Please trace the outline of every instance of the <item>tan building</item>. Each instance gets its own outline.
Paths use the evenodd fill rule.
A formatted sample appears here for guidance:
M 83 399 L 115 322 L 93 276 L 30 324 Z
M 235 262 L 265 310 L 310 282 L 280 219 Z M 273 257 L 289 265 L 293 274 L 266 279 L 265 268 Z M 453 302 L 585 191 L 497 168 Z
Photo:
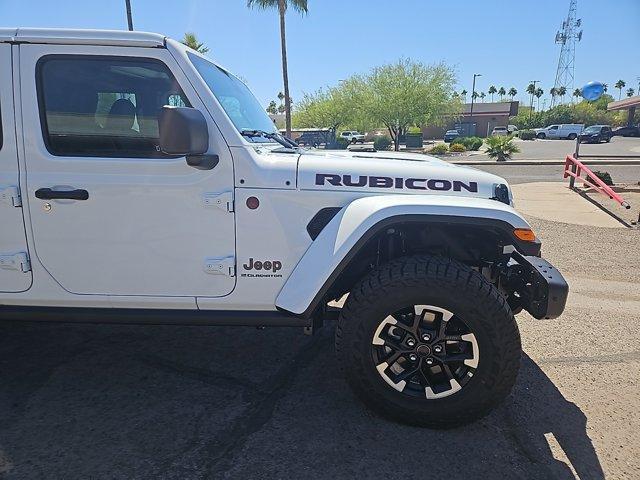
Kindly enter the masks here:
M 446 130 L 453 129 L 457 129 L 463 136 L 472 136 L 485 137 L 490 135 L 494 127 L 499 126 L 508 126 L 510 117 L 517 115 L 519 105 L 519 101 L 511 101 L 507 102 L 496 102 L 490 103 L 478 102 L 474 102 L 473 107 L 473 113 L 471 113 L 471 103 L 463 104 L 463 110 L 460 116 L 456 118 L 452 118 L 444 127 L 439 127 L 427 126 L 422 129 L 424 138 L 429 139 L 442 139 Z

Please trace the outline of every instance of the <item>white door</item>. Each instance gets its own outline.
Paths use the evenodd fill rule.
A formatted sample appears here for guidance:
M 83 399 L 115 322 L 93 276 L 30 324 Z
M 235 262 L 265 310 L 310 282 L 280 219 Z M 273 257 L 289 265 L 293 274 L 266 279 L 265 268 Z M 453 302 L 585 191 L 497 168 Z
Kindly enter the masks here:
M 559 136 L 559 126 L 557 125 L 553 125 L 549 127 L 548 132 L 548 137 L 551 138 L 558 138 Z
M 230 293 L 236 285 L 232 263 L 235 251 L 234 216 L 227 204 L 233 194 L 233 165 L 228 147 L 184 74 L 167 50 L 154 48 L 21 45 L 20 63 L 28 203 L 37 259 L 65 290 L 78 294 L 136 295 L 145 296 L 221 296 Z M 208 153 L 219 155 L 219 162 L 212 170 L 199 170 L 188 166 L 184 157 L 169 157 L 159 152 L 157 115 L 164 104 L 193 106 L 205 114 L 209 128 L 210 144 Z M 226 202 L 205 201 L 221 194 Z
M 0 44 L 0 292 L 21 292 L 30 288 L 32 281 L 32 274 L 29 267 L 25 231 L 19 186 L 19 177 L 18 158 L 14 112 L 12 68 L 12 47 L 8 44 Z

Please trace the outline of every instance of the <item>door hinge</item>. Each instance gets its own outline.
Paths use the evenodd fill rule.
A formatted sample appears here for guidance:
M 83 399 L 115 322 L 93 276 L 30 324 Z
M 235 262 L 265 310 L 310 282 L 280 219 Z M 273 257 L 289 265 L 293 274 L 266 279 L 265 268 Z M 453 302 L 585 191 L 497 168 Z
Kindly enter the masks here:
M 11 186 L 0 190 L 0 203 L 7 203 L 15 207 L 21 207 L 22 205 L 21 197 L 19 188 L 15 186 Z
M 204 269 L 206 273 L 211 274 L 219 274 L 226 275 L 230 277 L 235 277 L 235 257 L 229 256 L 230 257 L 216 258 L 209 258 L 205 259 Z
M 205 193 L 203 197 L 203 202 L 205 206 L 210 206 L 217 207 L 224 210 L 228 212 L 234 212 L 234 203 L 233 192 L 229 191 L 228 192 L 218 193 Z
M 22 252 L 17 254 L 9 255 L 0 255 L 0 268 L 8 270 L 14 270 L 21 271 L 24 273 L 31 271 L 31 267 L 29 257 L 27 253 Z

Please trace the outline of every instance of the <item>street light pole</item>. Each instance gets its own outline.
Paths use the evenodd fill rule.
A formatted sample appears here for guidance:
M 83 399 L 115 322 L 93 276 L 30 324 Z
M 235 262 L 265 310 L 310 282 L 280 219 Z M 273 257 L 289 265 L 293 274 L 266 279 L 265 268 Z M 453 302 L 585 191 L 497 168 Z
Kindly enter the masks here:
M 533 87 L 531 95 L 530 110 L 529 121 L 531 122 L 532 113 L 533 109 L 533 99 L 535 92 L 535 86 L 539 81 L 539 80 L 530 81 L 532 85 L 533 83 Z
M 470 121 L 473 126 L 473 116 L 474 102 L 475 88 L 476 78 L 483 75 L 481 74 L 474 74 L 473 76 L 473 80 L 471 98 L 470 117 Z M 474 135 L 476 133 L 474 128 Z
M 126 10 L 128 25 L 128 29 L 129 31 L 133 31 L 133 23 L 131 9 L 131 5 L 130 0 L 125 0 L 126 6 Z

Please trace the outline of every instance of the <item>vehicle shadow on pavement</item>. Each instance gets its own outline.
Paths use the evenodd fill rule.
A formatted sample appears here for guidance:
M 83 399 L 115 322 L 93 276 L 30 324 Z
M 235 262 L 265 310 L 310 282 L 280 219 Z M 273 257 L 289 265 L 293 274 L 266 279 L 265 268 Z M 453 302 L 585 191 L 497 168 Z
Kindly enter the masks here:
M 567 400 L 535 362 L 525 355 L 514 395 L 488 417 L 469 426 L 444 432 L 399 425 L 381 418 L 366 410 L 353 396 L 338 371 L 333 349 L 333 328 L 325 328 L 313 337 L 304 337 L 297 329 L 205 328 L 8 324 L 0 324 L 0 476 L 9 479 L 60 478 L 368 478 L 574 478 L 572 467 L 582 480 L 604 478 L 598 459 L 586 431 L 586 417 L 577 406 Z

